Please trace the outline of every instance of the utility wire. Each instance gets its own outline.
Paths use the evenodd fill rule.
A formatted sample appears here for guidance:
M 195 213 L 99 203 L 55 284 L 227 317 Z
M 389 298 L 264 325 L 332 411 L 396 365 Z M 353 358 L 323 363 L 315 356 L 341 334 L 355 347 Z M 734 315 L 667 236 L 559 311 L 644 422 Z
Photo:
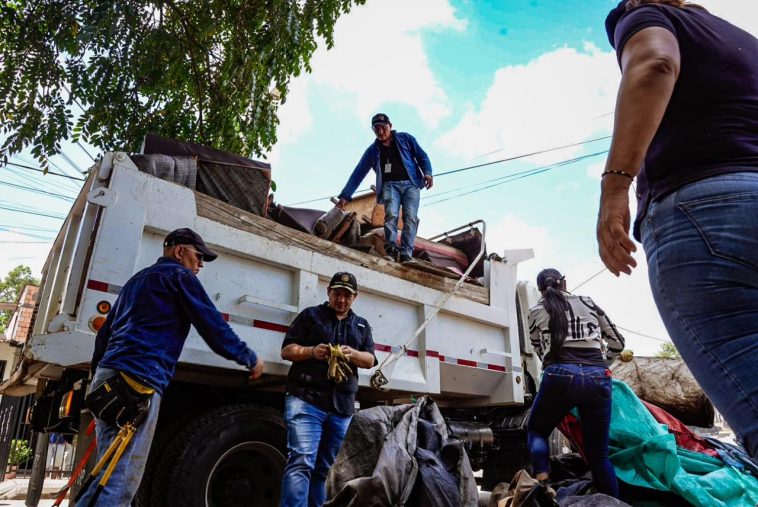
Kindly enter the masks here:
M 514 156 L 485 163 L 468 166 L 440 173 L 434 176 L 436 178 L 447 175 L 506 162 L 516 160 L 559 150 L 591 143 L 603 140 L 609 139 L 613 136 L 604 136 L 596 138 L 546 149 L 540 150 L 533 152 Z M 316 202 L 328 199 L 333 196 L 322 197 L 289 204 L 288 206 L 294 206 Z M 369 191 L 368 187 L 357 191 L 358 192 Z M 485 156 L 501 150 L 499 150 L 482 155 Z
M 449 197 L 430 202 L 425 202 L 425 206 L 430 206 L 488 189 L 528 177 L 533 176 L 589 158 L 604 154 L 609 150 L 604 151 L 578 157 L 539 168 L 524 171 L 496 179 L 501 180 L 481 188 L 476 189 Z M 471 187 L 462 187 L 457 190 Z
M 613 136 L 605 136 L 597 138 L 547 149 L 537 151 L 525 154 L 518 155 L 489 162 L 469 166 L 437 174 L 435 177 L 443 176 L 497 164 L 546 153 L 590 143 L 611 138 Z
M 642 333 L 625 328 L 616 324 L 615 326 L 619 329 L 629 332 L 633 334 L 651 339 L 662 342 L 671 343 L 671 340 L 661 338 Z
M 55 214 L 46 213 L 39 211 L 35 211 L 31 210 L 5 206 L 0 206 L 0 210 L 29 214 L 51 218 L 62 219 L 66 217 L 61 215 Z
M 38 172 L 45 173 L 45 171 L 41 169 L 25 165 L 9 162 L 3 163 L 7 166 L 12 166 L 24 169 Z M 51 171 L 47 171 L 46 174 L 63 177 L 77 181 L 84 182 L 84 179 L 69 175 L 60 173 L 56 173 Z
M 43 190 L 16 184 L 8 182 L 4 182 L 0 181 L 0 185 L 7 186 L 24 190 L 32 192 L 37 194 L 49 196 L 57 198 L 71 202 L 75 200 L 73 199 L 75 198 L 56 193 L 48 192 Z
M 574 292 L 575 291 L 607 270 L 607 267 L 605 267 L 599 271 L 583 281 L 579 284 L 576 286 L 572 288 L 570 292 Z
M 15 173 L 27 183 L 39 184 L 45 186 L 49 189 L 55 188 L 67 191 L 73 191 L 78 193 L 81 187 L 74 181 L 67 179 L 56 180 L 52 178 L 46 178 L 40 179 L 36 176 L 32 177 L 29 173 L 11 169 L 8 167 L 7 169 Z M 15 155 L 11 158 L 15 158 L 27 165 L 34 166 L 37 162 L 30 161 L 19 155 Z M 48 162 L 54 167 L 64 174 L 69 174 L 65 170 L 52 159 L 48 159 Z

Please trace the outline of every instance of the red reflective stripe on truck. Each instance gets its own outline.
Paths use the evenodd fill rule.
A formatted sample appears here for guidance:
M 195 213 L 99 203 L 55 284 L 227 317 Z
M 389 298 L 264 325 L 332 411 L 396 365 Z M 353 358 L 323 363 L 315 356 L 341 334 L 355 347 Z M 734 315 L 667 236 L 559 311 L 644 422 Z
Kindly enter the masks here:
M 230 314 L 226 313 L 220 312 L 224 321 L 229 322 L 231 317 Z
M 120 286 L 99 281 L 90 279 L 87 283 L 87 288 L 93 290 L 109 293 L 117 295 L 120 291 L 122 287 Z
M 257 320 L 253 320 L 253 327 L 284 333 L 288 332 L 289 326 L 284 325 L 265 321 Z
M 388 345 L 381 344 L 375 343 L 375 348 L 374 346 L 375 351 L 387 352 L 391 352 L 391 347 Z

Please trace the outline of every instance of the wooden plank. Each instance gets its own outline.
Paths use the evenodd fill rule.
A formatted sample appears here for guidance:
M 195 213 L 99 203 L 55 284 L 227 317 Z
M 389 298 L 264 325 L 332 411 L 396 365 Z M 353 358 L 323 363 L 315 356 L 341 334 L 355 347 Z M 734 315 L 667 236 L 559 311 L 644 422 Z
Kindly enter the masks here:
M 455 286 L 456 279 L 415 269 L 349 248 L 282 225 L 270 220 L 247 212 L 201 193 L 195 192 L 196 206 L 198 216 L 244 231 L 293 246 L 318 252 L 325 255 L 338 258 L 346 262 L 365 267 L 440 291 L 449 291 Z M 455 294 L 459 296 L 481 304 L 489 304 L 489 294 L 486 288 L 464 283 Z

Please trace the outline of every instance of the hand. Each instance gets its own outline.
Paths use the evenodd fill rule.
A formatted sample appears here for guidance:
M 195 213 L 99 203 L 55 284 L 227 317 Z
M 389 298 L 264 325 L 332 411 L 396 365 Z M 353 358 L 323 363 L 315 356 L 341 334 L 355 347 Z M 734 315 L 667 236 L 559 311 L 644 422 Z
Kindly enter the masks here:
M 431 175 L 424 175 L 424 187 L 427 189 L 431 189 L 433 185 L 433 176 Z
M 257 358 L 256 364 L 251 370 L 251 374 L 250 376 L 251 380 L 255 380 L 261 377 L 263 373 L 264 367 L 264 362 L 261 358 Z
M 311 354 L 314 359 L 322 361 L 328 360 L 330 354 L 329 352 L 329 348 L 328 344 L 323 343 L 311 348 Z
M 351 361 L 352 353 L 355 351 L 351 347 L 344 345 L 340 347 L 343 354 L 344 354 L 348 362 L 353 362 Z
M 600 256 L 606 267 L 617 277 L 622 272 L 629 274 L 637 264 L 631 253 L 636 251 L 636 247 L 629 236 L 630 219 L 628 189 L 628 185 L 610 180 L 604 180 L 601 195 L 597 226 L 597 237 Z
M 339 198 L 335 206 L 336 207 L 341 209 L 344 210 L 344 207 L 347 202 L 347 200 L 343 198 Z

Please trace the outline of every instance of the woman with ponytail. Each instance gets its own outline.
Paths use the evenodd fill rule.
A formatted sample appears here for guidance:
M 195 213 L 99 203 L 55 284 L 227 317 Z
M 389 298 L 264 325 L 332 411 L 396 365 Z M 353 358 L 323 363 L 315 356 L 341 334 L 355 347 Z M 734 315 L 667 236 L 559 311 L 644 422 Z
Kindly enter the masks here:
M 611 410 L 611 374 L 606 365 L 606 350 L 617 353 L 624 349 L 624 339 L 602 310 L 588 297 L 578 296 L 567 292 L 565 277 L 556 269 L 545 269 L 538 274 L 537 285 L 542 295 L 537 305 L 530 309 L 528 320 L 531 342 L 535 351 L 543 362 L 543 377 L 528 420 L 528 448 L 534 476 L 542 483 L 549 479 L 549 452 L 548 437 L 569 411 L 578 408 L 584 440 L 585 452 L 596 488 L 601 493 L 618 497 L 618 486 L 616 476 L 608 457 L 608 439 Z

